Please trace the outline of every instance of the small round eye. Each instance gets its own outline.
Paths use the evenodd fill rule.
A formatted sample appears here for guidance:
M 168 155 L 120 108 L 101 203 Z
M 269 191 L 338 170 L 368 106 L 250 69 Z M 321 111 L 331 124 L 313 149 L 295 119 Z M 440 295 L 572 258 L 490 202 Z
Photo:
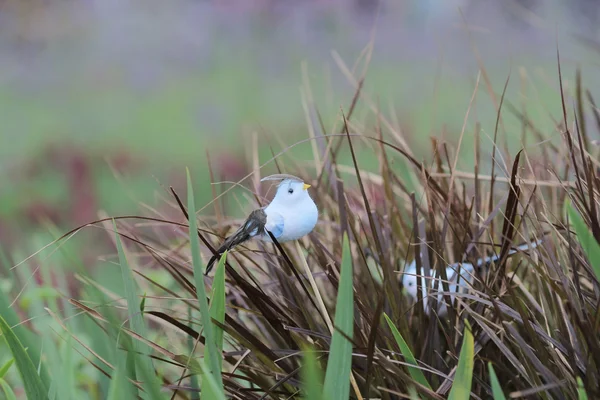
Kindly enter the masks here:
M 413 286 L 413 282 L 409 282 L 408 286 L 412 287 Z
M 288 193 L 291 194 L 293 194 L 294 190 L 295 189 L 291 188 L 289 190 L 288 188 Z

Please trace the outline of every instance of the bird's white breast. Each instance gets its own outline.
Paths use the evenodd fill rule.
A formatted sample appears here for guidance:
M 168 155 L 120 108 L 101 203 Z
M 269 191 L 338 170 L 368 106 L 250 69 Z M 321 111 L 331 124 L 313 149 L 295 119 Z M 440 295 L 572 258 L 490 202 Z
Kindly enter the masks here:
M 280 242 L 284 242 L 298 239 L 310 233 L 314 228 L 318 219 L 318 210 L 314 202 L 309 197 L 307 200 L 290 206 L 286 206 L 275 204 L 269 205 L 265 210 L 268 219 L 270 215 L 279 214 L 283 220 L 284 225 L 282 234 L 276 239 Z

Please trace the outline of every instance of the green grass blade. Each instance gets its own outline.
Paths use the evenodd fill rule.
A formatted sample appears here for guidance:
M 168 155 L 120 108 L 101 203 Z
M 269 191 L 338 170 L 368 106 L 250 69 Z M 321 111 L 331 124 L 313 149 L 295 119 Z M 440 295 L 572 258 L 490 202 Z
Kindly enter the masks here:
M 14 358 L 10 358 L 0 369 L 0 378 L 4 378 L 4 377 L 14 362 Z
M 227 400 L 223 392 L 220 388 L 219 382 L 215 379 L 214 374 L 212 374 L 204 359 L 199 359 L 198 363 L 201 369 L 203 378 L 203 390 L 206 391 L 209 387 L 208 392 L 215 393 L 215 397 L 208 397 L 203 395 L 201 398 L 204 398 L 218 400 Z
M 108 393 L 107 400 L 118 400 L 124 391 L 123 391 L 125 383 L 125 376 L 120 368 L 116 368 L 113 372 L 113 377 L 110 384 Z
M 191 400 L 200 400 L 200 387 L 198 377 L 198 373 L 192 373 L 190 377 L 191 392 L 190 395 Z M 189 354 L 185 363 L 186 366 L 188 366 L 193 362 L 198 363 L 193 358 L 196 346 L 196 340 L 189 334 L 187 338 L 187 343 L 189 351 Z M 192 330 L 193 328 L 191 323 L 192 319 L 192 308 L 188 305 L 188 321 L 191 321 L 189 326 Z M 194 370 L 191 370 L 191 372 L 198 372 Z M 200 369 L 199 367 L 196 369 Z
M 331 346 L 325 378 L 324 389 L 324 397 L 329 400 L 347 400 L 349 397 L 352 354 L 352 344 L 346 337 L 353 338 L 354 303 L 353 282 L 353 271 L 350 247 L 346 232 L 343 237 L 342 260 L 341 271 L 336 305 L 334 325 L 335 329 L 332 336 Z
M 16 400 L 16 396 L 15 396 L 14 392 L 10 386 L 4 379 L 0 378 L 0 385 L 5 395 L 6 400 Z
M 22 379 L 27 398 L 31 400 L 46 399 L 48 398 L 48 390 L 44 385 L 32 361 L 18 338 L 10 327 L 0 315 L 0 329 L 10 349 Z
M 303 351 L 304 364 L 301 369 L 302 384 L 303 384 L 305 399 L 310 400 L 323 400 L 323 392 L 322 373 L 317 362 L 314 350 L 312 348 L 306 347 Z
M 490 378 L 490 382 L 492 390 L 493 398 L 495 400 L 504 400 L 506 399 L 504 395 L 498 379 L 494 369 L 491 362 L 488 362 L 488 367 Z
M 588 397 L 586 392 L 584 386 L 582 379 L 578 376 L 577 379 L 577 383 L 578 389 L 577 387 L 578 396 L 578 400 L 588 400 Z
M 420 400 L 420 398 L 416 389 L 413 385 L 410 385 L 408 388 L 409 395 L 411 400 Z
M 107 400 L 117 400 L 123 397 L 129 397 L 123 394 L 127 393 L 131 396 L 134 395 L 133 386 L 127 380 L 127 375 L 125 374 L 126 368 L 126 358 L 124 353 L 117 348 L 117 365 L 113 373 L 108 392 Z
M 225 264 L 227 252 L 222 254 L 215 272 L 212 288 L 212 294 L 209 307 L 211 319 L 224 324 L 225 316 Z M 219 372 L 222 368 L 222 358 L 221 356 L 223 348 L 223 331 L 220 327 L 213 325 L 213 330 L 214 344 L 217 350 L 217 363 Z M 211 363 L 211 354 L 208 346 L 205 346 L 204 356 L 209 366 Z M 206 391 L 203 393 L 206 398 L 213 398 L 217 394 L 211 392 L 213 386 L 208 386 Z
M 589 229 L 588 228 L 583 219 L 573 206 L 570 201 L 566 200 L 565 203 L 570 223 L 573 227 L 577 235 L 577 237 L 584 251 L 597 278 L 600 280 L 600 246 Z
M 202 322 L 207 350 L 210 355 L 208 368 L 212 375 L 218 390 L 219 396 L 223 396 L 223 383 L 218 361 L 220 355 L 217 348 L 214 336 L 214 326 L 210 319 L 210 314 L 204 286 L 204 269 L 201 262 L 197 232 L 197 226 L 194 196 L 189 169 L 186 169 L 187 177 L 188 203 L 189 225 L 189 232 L 192 260 L 196 289 L 201 315 Z M 205 376 L 202 383 L 203 387 L 207 377 Z
M 155 372 L 154 369 L 150 370 L 147 362 L 145 362 L 145 357 L 136 357 L 136 364 L 137 368 L 140 373 L 143 382 L 147 384 L 145 386 L 147 397 L 151 400 L 162 400 L 164 396 L 161 392 L 161 383 L 158 376 Z M 149 365 L 152 367 L 152 364 Z
M 116 242 L 125 294 L 126 296 L 130 326 L 132 330 L 144 338 L 148 338 L 145 322 L 139 308 L 139 304 L 137 296 L 137 286 L 130 267 L 118 233 L 115 221 L 113 219 L 113 227 L 115 232 Z M 141 368 L 145 385 L 148 393 L 155 399 L 154 395 L 160 391 L 161 382 L 155 372 L 152 360 L 150 356 L 151 350 L 147 344 L 133 339 L 132 344 L 132 351 L 128 354 L 135 359 L 131 360 L 129 367 L 135 371 L 137 366 Z
M 474 362 L 474 341 L 470 324 L 465 320 L 464 336 L 457 369 L 455 377 L 448 399 L 451 400 L 466 400 L 470 399 Z
M 225 266 L 227 251 L 222 254 L 215 272 L 212 289 L 212 294 L 210 304 L 210 314 L 212 319 L 224 325 L 225 317 Z M 219 354 L 222 354 L 223 346 L 223 330 L 219 327 L 215 325 L 214 330 L 215 343 Z M 221 370 L 222 364 L 222 357 L 218 357 L 219 370 Z
M 422 371 L 418 366 L 417 362 L 408 345 L 405 341 L 396 327 L 388 316 L 384 313 L 384 317 L 387 323 L 390 328 L 403 356 L 408 364 L 414 365 L 414 367 L 408 367 L 408 371 L 411 377 L 417 382 L 433 391 L 433 390 L 424 375 Z

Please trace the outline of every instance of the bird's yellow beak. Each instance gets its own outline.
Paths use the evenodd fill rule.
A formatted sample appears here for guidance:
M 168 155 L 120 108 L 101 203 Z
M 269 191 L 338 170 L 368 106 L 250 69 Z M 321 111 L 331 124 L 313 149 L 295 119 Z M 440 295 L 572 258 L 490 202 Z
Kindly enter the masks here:
M 312 186 L 308 184 L 304 184 L 303 186 L 303 190 L 306 190 Z

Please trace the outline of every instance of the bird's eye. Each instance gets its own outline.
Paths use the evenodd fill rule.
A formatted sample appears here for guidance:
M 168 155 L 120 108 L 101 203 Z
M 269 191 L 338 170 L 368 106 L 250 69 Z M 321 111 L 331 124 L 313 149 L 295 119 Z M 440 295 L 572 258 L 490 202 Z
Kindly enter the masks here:
M 408 286 L 412 286 L 411 287 L 413 286 L 413 282 L 409 282 Z
M 293 194 L 294 190 L 293 188 L 289 188 L 288 191 L 289 194 Z

